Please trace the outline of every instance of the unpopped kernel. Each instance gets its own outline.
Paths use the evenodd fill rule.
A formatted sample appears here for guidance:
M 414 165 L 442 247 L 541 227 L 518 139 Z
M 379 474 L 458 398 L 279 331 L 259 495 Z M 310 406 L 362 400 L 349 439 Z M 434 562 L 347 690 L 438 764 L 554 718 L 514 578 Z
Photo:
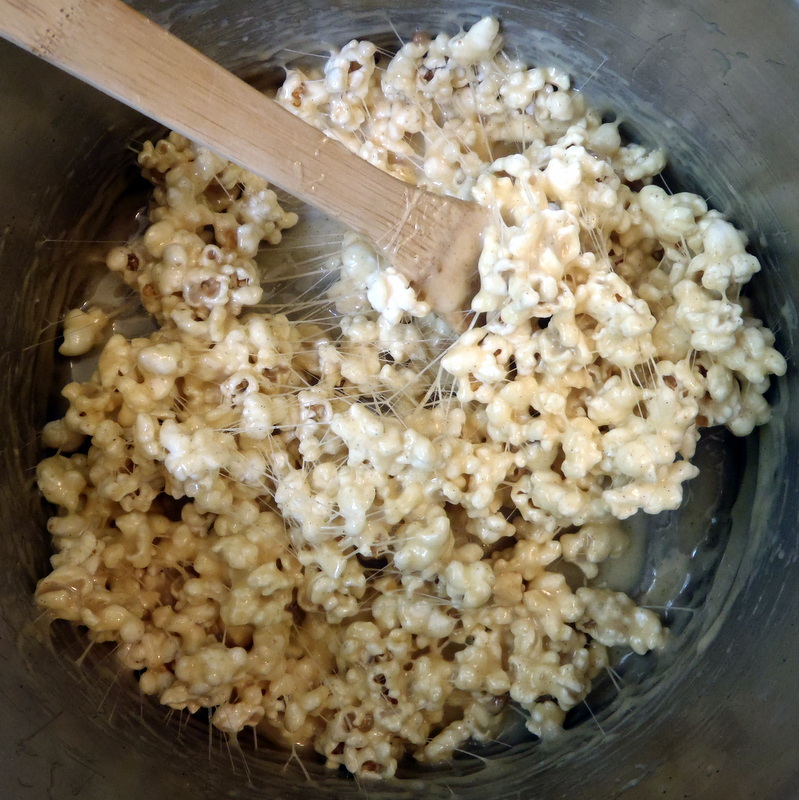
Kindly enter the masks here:
M 279 745 L 311 745 L 329 765 L 363 776 L 391 776 L 406 753 L 428 763 L 444 760 L 468 741 L 487 741 L 501 729 L 508 700 L 524 711 L 532 734 L 553 735 L 608 663 L 607 647 L 627 647 L 642 654 L 665 645 L 666 633 L 655 613 L 594 582 L 600 562 L 623 553 L 627 539 L 618 522 L 640 511 L 655 513 L 679 506 L 701 426 L 725 425 L 741 436 L 769 418 L 764 392 L 786 366 L 770 331 L 748 312 L 740 289 L 761 266 L 746 250 L 745 237 L 695 194 L 668 194 L 652 182 L 665 164 L 664 153 L 623 143 L 616 124 L 602 121 L 561 70 L 523 65 L 502 53 L 498 21 L 488 17 L 455 37 L 417 35 L 389 60 L 368 42 L 350 41 L 321 68 L 290 71 L 277 99 L 288 108 L 382 169 L 425 188 L 470 199 L 491 209 L 471 323 L 458 337 L 430 312 L 430 306 L 357 235 L 345 235 L 325 323 L 260 308 L 263 278 L 255 259 L 259 246 L 280 246 L 281 232 L 298 221 L 264 181 L 175 134 L 142 149 L 138 162 L 154 190 L 145 234 L 108 254 L 107 266 L 138 294 L 158 329 L 140 339 L 105 333 L 110 317 L 97 307 L 68 313 L 61 352 L 74 357 L 104 342 L 93 379 L 63 388 L 69 411 L 45 428 L 44 443 L 58 451 L 38 465 L 39 489 L 59 510 L 49 523 L 56 553 L 36 592 L 41 606 L 88 629 L 91 640 L 114 642 L 121 664 L 141 672 L 140 688 L 175 709 L 213 708 L 212 724 L 232 734 L 252 726 Z

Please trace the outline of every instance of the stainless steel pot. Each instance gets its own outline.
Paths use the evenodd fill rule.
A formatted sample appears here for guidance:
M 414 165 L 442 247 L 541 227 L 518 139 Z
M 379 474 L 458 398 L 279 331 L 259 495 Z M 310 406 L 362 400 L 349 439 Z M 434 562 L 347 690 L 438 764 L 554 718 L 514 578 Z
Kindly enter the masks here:
M 136 206 L 128 147 L 153 127 L 144 119 L 0 41 L 0 269 L 6 309 L 0 349 L 0 390 L 3 470 L 0 474 L 0 680 L 2 796 L 11 800 L 182 798 L 296 798 L 312 791 L 317 797 L 523 798 L 589 800 L 652 798 L 754 798 L 774 800 L 799 796 L 799 569 L 796 374 L 794 368 L 772 388 L 773 420 L 740 447 L 713 435 L 703 449 L 707 478 L 693 487 L 683 513 L 649 523 L 649 556 L 636 592 L 651 603 L 667 588 L 675 644 L 660 659 L 624 664 L 622 692 L 593 700 L 596 720 L 584 713 L 554 746 L 529 741 L 496 746 L 492 758 L 465 756 L 440 769 L 407 769 L 399 780 L 367 785 L 309 763 L 304 770 L 286 754 L 209 734 L 202 721 L 172 717 L 138 695 L 133 678 L 118 674 L 109 652 L 86 648 L 79 633 L 41 618 L 31 599 L 36 580 L 46 571 L 49 545 L 32 471 L 40 453 L 36 434 L 48 416 L 48 390 L 59 367 L 53 356 L 58 315 L 78 290 L 83 270 L 98 259 L 98 239 L 111 239 Z M 666 147 L 671 156 L 670 185 L 700 192 L 747 231 L 765 266 L 750 294 L 791 363 L 796 350 L 799 238 L 799 4 L 785 0 L 549 0 L 469 4 L 409 0 L 390 9 L 372 0 L 307 0 L 299 2 L 197 0 L 181 3 L 141 0 L 135 5 L 222 63 L 244 74 L 271 76 L 285 54 L 359 36 L 377 37 L 388 46 L 418 29 L 453 31 L 489 12 L 502 18 L 509 48 L 530 62 L 563 64 L 596 103 L 623 116 L 629 136 Z M 685 585 L 662 573 L 663 542 L 680 549 L 694 568 Z

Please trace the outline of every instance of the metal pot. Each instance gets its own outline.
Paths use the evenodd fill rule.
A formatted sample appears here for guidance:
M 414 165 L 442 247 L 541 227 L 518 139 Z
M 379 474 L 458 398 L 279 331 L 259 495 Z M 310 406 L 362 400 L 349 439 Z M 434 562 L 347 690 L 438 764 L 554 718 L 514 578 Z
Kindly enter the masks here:
M 0 750 L 4 762 L 3 796 L 10 800 L 138 798 L 295 798 L 311 790 L 319 797 L 553 798 L 787 798 L 799 795 L 799 622 L 799 576 L 796 375 L 792 370 L 772 387 L 773 419 L 741 445 L 712 433 L 703 448 L 707 477 L 693 486 L 682 512 L 648 522 L 647 556 L 635 592 L 646 601 L 668 595 L 667 619 L 675 631 L 672 647 L 658 659 L 624 664 L 622 691 L 595 695 L 593 713 L 577 716 L 557 743 L 511 742 L 489 757 L 465 755 L 440 768 L 406 768 L 396 780 L 369 785 L 253 743 L 245 736 L 230 742 L 195 719 L 177 719 L 139 696 L 133 677 L 118 673 L 109 651 L 89 649 L 78 631 L 43 619 L 31 599 L 36 580 L 46 572 L 50 545 L 32 471 L 40 455 L 37 433 L 53 410 L 50 390 L 63 367 L 53 356 L 59 317 L 102 252 L 99 240 L 116 238 L 135 209 L 135 175 L 128 150 L 154 127 L 136 114 L 0 41 L 0 276 L 8 294 L 0 351 L 0 397 L 2 426 L 0 582 Z M 447 2 L 409 0 L 389 9 L 372 0 L 309 0 L 299 3 L 205 0 L 181 3 L 140 0 L 134 5 L 228 67 L 269 82 L 292 53 L 360 36 L 376 38 L 388 47 L 420 28 L 453 31 L 489 12 L 502 20 L 509 50 L 530 62 L 564 65 L 594 103 L 621 116 L 629 137 L 668 149 L 672 165 L 666 177 L 671 186 L 699 192 L 751 235 L 752 247 L 765 266 L 750 291 L 757 311 L 778 334 L 778 345 L 789 360 L 796 349 L 797 254 L 799 250 L 799 83 L 799 5 L 771 0 L 759 5 L 742 0 L 550 0 L 470 4 L 466 10 Z M 678 580 L 663 567 L 670 547 L 684 554 L 687 572 Z

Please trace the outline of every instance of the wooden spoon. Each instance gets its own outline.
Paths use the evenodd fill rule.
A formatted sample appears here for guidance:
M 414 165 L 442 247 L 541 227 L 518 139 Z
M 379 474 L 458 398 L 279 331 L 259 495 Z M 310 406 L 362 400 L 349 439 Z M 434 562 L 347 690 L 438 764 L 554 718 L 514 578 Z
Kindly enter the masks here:
M 431 194 L 392 177 L 358 157 L 119 0 L 0 0 L 0 35 L 163 124 L 261 176 L 368 237 L 407 278 L 423 298 L 456 329 L 463 328 L 466 304 L 474 292 L 486 210 L 476 204 Z

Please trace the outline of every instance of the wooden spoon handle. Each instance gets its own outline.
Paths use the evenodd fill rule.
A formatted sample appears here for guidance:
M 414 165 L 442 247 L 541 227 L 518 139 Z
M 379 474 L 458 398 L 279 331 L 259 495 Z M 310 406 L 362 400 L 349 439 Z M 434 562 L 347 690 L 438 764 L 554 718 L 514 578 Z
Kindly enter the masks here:
M 419 191 L 370 165 L 119 0 L 0 0 L 0 35 L 154 119 L 260 175 L 365 235 L 388 250 L 410 208 L 418 204 Z

